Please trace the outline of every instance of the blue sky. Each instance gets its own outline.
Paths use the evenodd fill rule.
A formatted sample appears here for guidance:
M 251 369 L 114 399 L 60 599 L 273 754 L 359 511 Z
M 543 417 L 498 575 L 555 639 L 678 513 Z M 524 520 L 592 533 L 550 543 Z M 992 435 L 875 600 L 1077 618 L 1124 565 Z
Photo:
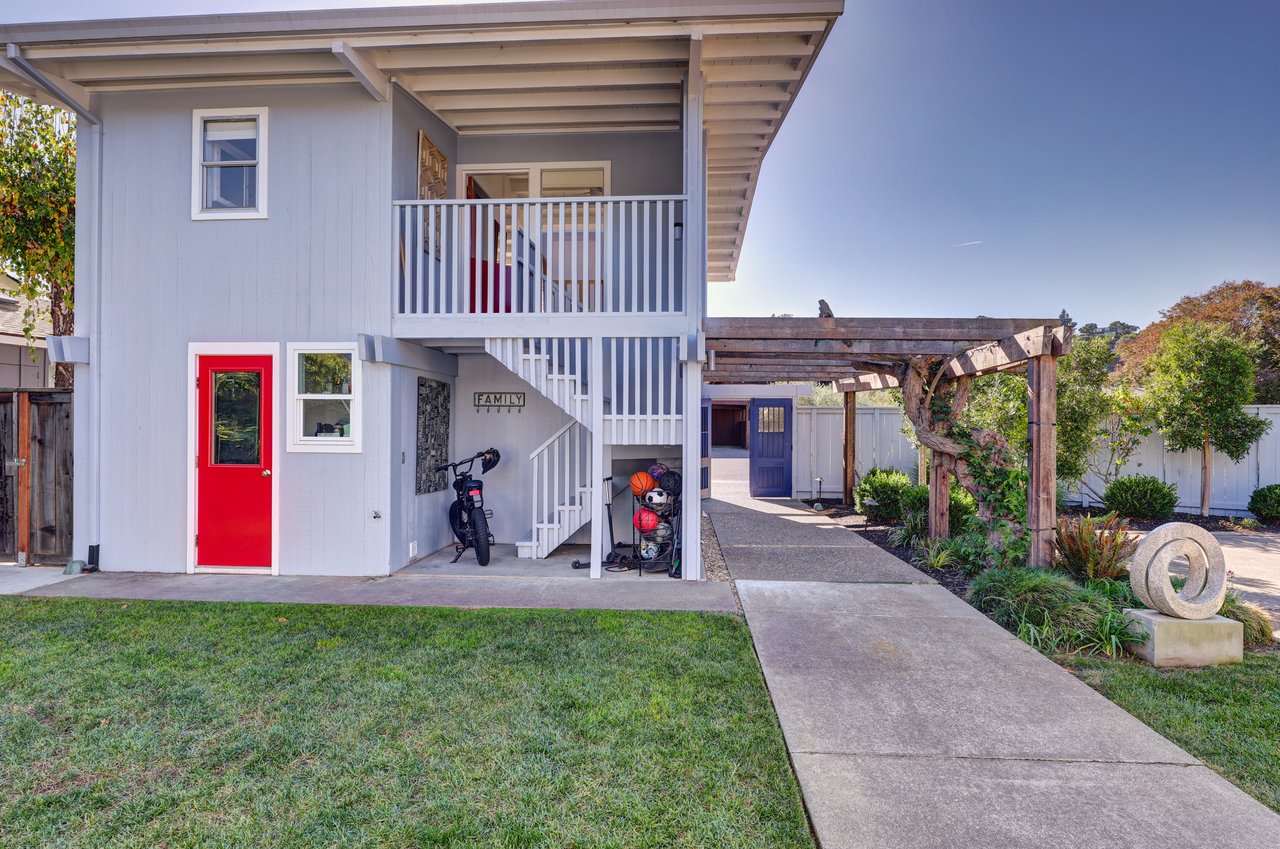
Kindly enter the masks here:
M 714 314 L 816 314 L 817 298 L 827 299 L 838 315 L 1056 315 L 1064 306 L 1080 321 L 1147 323 L 1179 296 L 1234 278 L 1280 283 L 1280 1 L 1253 0 L 847 0 L 847 8 L 765 162 L 736 284 L 713 284 L 710 307 Z M 386 2 L 282 0 L 46 0 L 0 16 L 7 21 L 257 9 L 393 5 Z

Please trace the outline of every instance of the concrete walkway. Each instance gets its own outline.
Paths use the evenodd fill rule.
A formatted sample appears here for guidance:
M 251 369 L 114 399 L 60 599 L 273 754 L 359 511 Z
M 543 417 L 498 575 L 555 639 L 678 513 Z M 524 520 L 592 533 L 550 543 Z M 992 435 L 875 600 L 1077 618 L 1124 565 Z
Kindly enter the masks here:
M 713 460 L 712 500 L 707 508 L 737 587 L 818 840 L 823 849 L 930 849 L 934 847 L 1085 847 L 1273 846 L 1280 832 L 1280 817 L 920 573 L 846 530 L 836 530 L 795 501 L 753 500 L 746 494 L 745 471 L 736 460 Z
M 56 584 L 31 589 L 23 595 L 209 601 L 423 606 L 531 608 L 645 610 L 687 610 L 736 612 L 736 604 L 729 583 L 677 581 L 660 574 L 638 577 L 633 573 L 592 581 L 574 577 L 550 578 L 397 575 L 387 578 L 288 576 L 201 575 L 109 572 L 81 576 Z
M 0 565 L 0 595 L 10 595 L 22 593 L 36 588 L 69 580 L 76 576 L 64 575 L 61 567 L 36 566 L 26 567 L 19 567 L 15 565 Z
M 1280 636 L 1280 535 L 1231 531 L 1218 531 L 1213 534 L 1222 546 L 1228 569 L 1232 572 L 1231 585 L 1246 599 L 1258 604 L 1270 613 Z

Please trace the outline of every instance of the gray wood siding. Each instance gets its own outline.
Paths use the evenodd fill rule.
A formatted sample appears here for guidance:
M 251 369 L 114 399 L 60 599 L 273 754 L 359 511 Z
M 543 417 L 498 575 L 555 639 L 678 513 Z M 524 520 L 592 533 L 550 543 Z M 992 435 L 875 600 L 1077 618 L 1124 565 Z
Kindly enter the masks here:
M 354 341 L 355 334 L 389 332 L 390 110 L 353 85 L 109 94 L 100 101 L 105 130 L 103 169 L 103 337 L 98 355 L 102 374 L 102 552 L 104 568 L 175 571 L 185 568 L 187 452 L 187 344 L 191 341 L 257 341 L 281 343 L 281 365 L 275 377 L 280 406 L 276 465 L 280 479 L 280 572 L 387 574 L 387 520 L 371 518 L 374 511 L 389 513 L 387 409 L 391 382 L 387 366 L 365 366 L 363 454 L 350 455 L 284 453 L 286 367 L 283 343 L 291 341 Z M 241 221 L 191 221 L 192 108 L 269 106 L 269 219 Z
M 391 443 L 390 486 L 394 497 L 390 514 L 390 563 L 392 572 L 410 563 L 409 544 L 416 541 L 418 557 L 428 555 L 452 543 L 452 538 L 447 519 L 447 510 L 454 496 L 452 488 L 423 495 L 416 494 L 417 381 L 420 376 L 442 381 L 454 386 L 455 378 L 448 374 L 397 367 L 387 367 L 391 377 L 390 407 Z M 450 406 L 456 421 L 459 398 L 456 388 Z M 456 459 L 454 430 L 451 426 L 450 459 Z
M 453 198 L 458 154 L 458 136 L 450 127 L 421 105 L 419 101 L 397 86 L 392 87 L 392 190 L 394 200 L 418 200 L 417 183 L 418 131 L 423 131 L 448 159 L 449 165 L 448 197 Z

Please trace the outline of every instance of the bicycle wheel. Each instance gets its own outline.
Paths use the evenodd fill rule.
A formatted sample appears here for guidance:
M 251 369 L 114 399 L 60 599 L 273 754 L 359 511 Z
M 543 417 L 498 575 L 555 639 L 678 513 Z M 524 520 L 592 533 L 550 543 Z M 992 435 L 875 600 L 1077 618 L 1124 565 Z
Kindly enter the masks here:
M 490 537 L 485 514 L 482 508 L 477 507 L 472 510 L 471 514 L 470 529 L 473 537 L 478 565 L 487 566 L 490 560 Z
M 461 505 L 456 501 L 449 506 L 449 521 L 451 529 L 456 539 L 458 544 L 465 544 L 467 537 L 467 524 L 464 512 Z

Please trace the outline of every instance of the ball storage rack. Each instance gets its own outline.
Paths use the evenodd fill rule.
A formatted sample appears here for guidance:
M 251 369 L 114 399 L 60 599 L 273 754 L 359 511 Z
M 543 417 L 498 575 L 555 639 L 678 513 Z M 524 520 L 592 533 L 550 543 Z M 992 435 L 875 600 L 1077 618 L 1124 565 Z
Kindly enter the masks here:
M 646 541 L 654 541 L 652 533 L 642 533 L 635 527 L 634 516 L 641 508 L 650 509 L 643 503 L 642 496 L 636 496 L 633 492 L 632 531 L 631 558 L 640 573 L 664 573 L 672 577 L 681 577 L 681 497 L 673 495 L 668 510 L 664 513 L 659 513 L 660 518 L 671 525 L 672 536 L 670 541 L 661 545 L 660 553 L 655 557 L 647 560 L 641 557 L 641 544 Z

